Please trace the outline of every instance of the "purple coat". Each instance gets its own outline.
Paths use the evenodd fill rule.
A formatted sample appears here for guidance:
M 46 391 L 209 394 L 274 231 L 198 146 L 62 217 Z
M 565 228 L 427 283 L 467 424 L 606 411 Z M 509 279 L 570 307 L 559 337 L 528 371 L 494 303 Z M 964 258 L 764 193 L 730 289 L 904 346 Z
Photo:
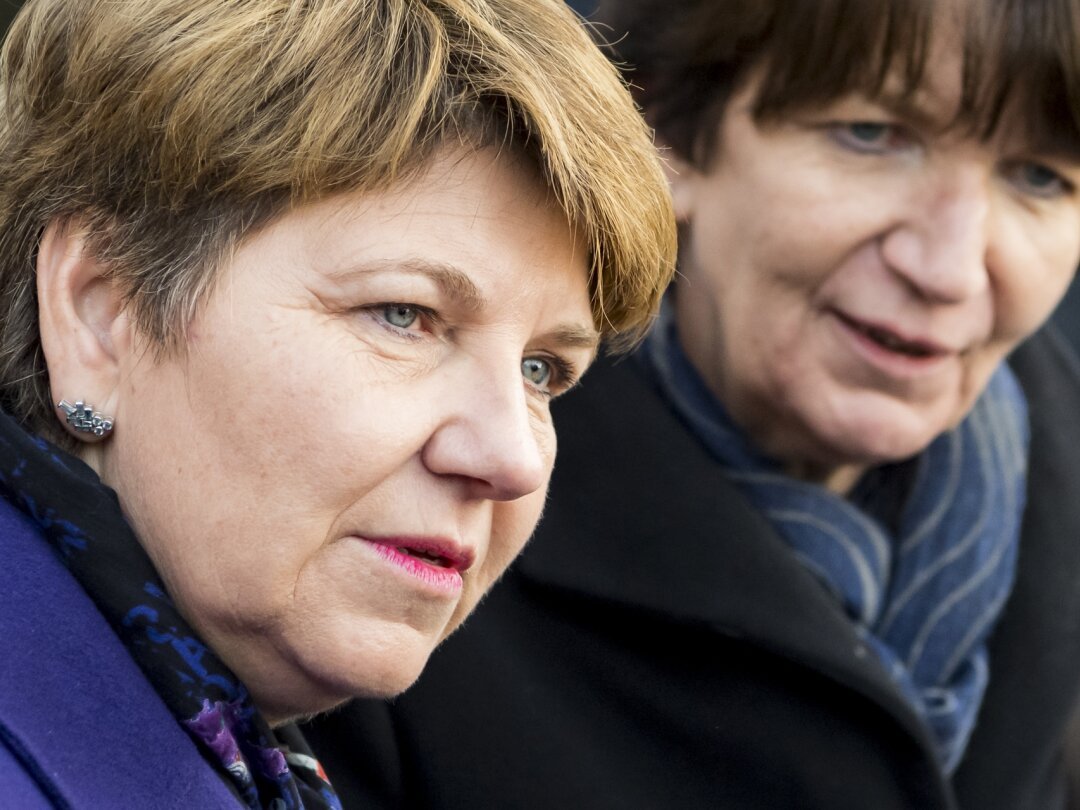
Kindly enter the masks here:
M 0 661 L 0 805 L 28 810 L 39 808 L 198 808 L 235 810 L 242 805 L 200 755 L 79 584 L 72 577 L 34 525 L 8 503 L 0 499 Z

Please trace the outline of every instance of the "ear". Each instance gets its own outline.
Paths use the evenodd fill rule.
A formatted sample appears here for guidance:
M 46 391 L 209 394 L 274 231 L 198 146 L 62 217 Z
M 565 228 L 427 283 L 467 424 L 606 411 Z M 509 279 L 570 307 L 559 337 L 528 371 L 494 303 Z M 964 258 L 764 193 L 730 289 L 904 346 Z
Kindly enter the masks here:
M 695 181 L 697 177 L 697 170 L 662 141 L 658 140 L 657 144 L 660 149 L 663 169 L 672 197 L 676 220 L 681 224 L 687 223 L 691 220 L 693 212 L 693 196 Z
M 68 432 L 82 441 L 93 440 L 92 434 L 74 431 L 57 405 L 62 398 L 72 402 L 80 400 L 104 414 L 116 414 L 122 355 L 130 350 L 132 338 L 129 321 L 116 283 L 107 277 L 105 266 L 89 252 L 85 227 L 79 220 L 54 220 L 46 228 L 39 245 L 36 267 L 40 335 L 49 375 L 51 392 L 57 418 Z

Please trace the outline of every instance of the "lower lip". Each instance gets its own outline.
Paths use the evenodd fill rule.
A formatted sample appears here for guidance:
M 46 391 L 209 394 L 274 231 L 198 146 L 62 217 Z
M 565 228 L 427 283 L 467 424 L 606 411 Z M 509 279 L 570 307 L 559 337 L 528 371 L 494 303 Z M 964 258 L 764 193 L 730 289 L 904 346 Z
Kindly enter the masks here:
M 373 541 L 365 540 L 376 552 L 382 558 L 417 581 L 441 593 L 452 595 L 459 594 L 463 586 L 461 573 L 457 570 L 428 563 L 404 552 L 396 547 Z
M 902 380 L 915 380 L 940 372 L 954 355 L 950 353 L 941 353 L 918 357 L 891 350 L 883 346 L 833 312 L 832 318 L 857 354 L 877 370 L 891 377 Z

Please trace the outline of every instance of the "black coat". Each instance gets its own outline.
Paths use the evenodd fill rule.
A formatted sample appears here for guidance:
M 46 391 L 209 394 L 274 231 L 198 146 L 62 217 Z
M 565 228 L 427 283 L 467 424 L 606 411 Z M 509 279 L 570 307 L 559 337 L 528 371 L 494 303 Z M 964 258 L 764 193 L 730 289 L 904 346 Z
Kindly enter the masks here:
M 1065 802 L 1059 743 L 1080 684 L 1080 368 L 1070 352 L 1045 333 L 1028 344 L 1012 360 L 1031 403 L 1033 437 L 1029 492 L 1015 588 L 990 643 L 991 678 L 976 731 L 953 785 L 942 777 L 926 731 L 835 603 L 669 410 L 633 362 L 602 363 L 558 405 L 559 455 L 548 510 L 528 550 L 462 629 L 437 652 L 418 684 L 391 705 L 363 701 L 312 726 L 307 732 L 348 807 L 501 808 L 868 808 L 950 808 L 994 808 L 1052 810 Z

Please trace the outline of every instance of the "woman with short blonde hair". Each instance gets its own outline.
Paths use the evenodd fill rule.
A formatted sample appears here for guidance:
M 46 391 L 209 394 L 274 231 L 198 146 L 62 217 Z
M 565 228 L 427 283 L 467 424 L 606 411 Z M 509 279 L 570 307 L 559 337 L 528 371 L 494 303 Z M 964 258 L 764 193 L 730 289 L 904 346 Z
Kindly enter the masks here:
M 548 403 L 580 379 L 604 338 L 633 342 L 650 322 L 671 272 L 674 231 L 663 179 L 646 131 L 623 87 L 569 11 L 553 0 L 31 0 L 14 22 L 3 51 L 0 141 L 0 541 L 13 565 L 0 588 L 9 685 L 0 701 L 0 787 L 20 807 L 335 807 L 338 799 L 290 722 L 359 695 L 393 695 L 413 681 L 435 645 L 458 625 L 522 546 L 539 516 L 556 449 Z M 76 676 L 73 661 L 94 663 Z

